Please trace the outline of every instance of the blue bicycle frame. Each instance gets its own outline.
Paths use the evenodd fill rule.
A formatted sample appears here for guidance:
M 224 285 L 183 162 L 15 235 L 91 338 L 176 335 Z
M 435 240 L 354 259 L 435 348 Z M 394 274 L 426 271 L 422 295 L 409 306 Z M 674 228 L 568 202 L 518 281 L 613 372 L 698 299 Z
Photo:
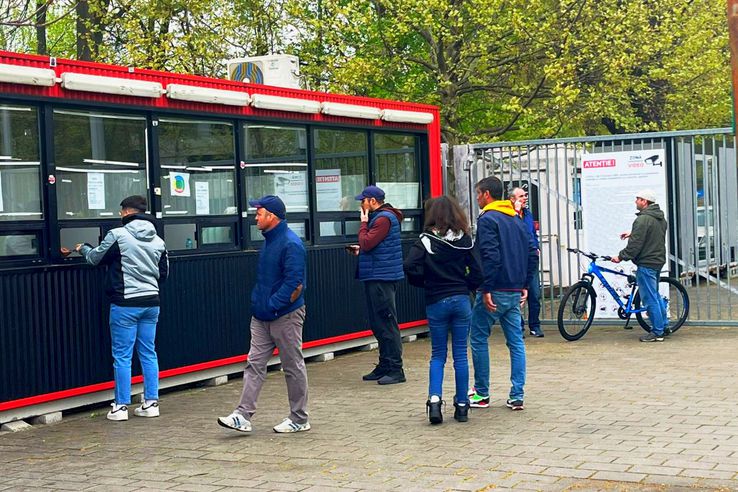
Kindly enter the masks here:
M 631 277 L 630 275 L 607 268 L 601 266 L 596 263 L 596 259 L 592 259 L 588 267 L 587 273 L 582 275 L 582 280 L 589 282 L 592 286 L 593 277 L 597 277 L 623 311 L 626 316 L 647 311 L 645 307 L 637 309 L 632 309 L 636 287 L 635 280 L 631 278 L 633 287 L 626 303 L 621 300 L 620 296 L 604 277 L 603 272 L 605 272 L 620 276 Z

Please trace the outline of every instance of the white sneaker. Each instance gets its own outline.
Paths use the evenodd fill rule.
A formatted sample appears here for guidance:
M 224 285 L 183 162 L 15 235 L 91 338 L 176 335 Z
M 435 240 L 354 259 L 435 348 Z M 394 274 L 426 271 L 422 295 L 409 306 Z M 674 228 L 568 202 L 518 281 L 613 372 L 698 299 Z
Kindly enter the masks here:
M 252 432 L 252 426 L 249 420 L 239 413 L 235 411 L 226 417 L 219 417 L 217 420 L 219 425 L 223 427 L 241 432 Z
M 106 416 L 108 420 L 117 421 L 124 421 L 128 420 L 128 407 L 125 405 L 118 405 L 115 403 L 111 403 L 112 409 L 108 412 Z
M 299 424 L 292 421 L 288 417 L 279 424 L 273 427 L 274 432 L 279 433 L 288 433 L 308 431 L 311 429 L 309 422 L 303 424 Z
M 158 401 L 156 400 L 144 400 L 144 402 L 138 407 L 134 409 L 134 415 L 141 417 L 146 417 L 150 418 L 155 417 L 159 417 L 160 413 Z

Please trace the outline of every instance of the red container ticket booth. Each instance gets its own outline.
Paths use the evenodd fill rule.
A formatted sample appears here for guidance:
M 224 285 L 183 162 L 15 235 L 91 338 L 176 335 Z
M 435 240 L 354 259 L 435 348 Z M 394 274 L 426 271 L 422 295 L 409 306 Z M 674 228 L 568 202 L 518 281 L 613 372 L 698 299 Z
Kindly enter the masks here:
M 109 399 L 113 385 L 103 268 L 86 266 L 78 255 L 62 256 L 60 248 L 85 242 L 95 245 L 117 224 L 120 199 L 136 193 L 147 197 L 170 252 L 170 279 L 164 287 L 157 339 L 162 387 L 173 386 L 241 371 L 248 349 L 249 301 L 261 239 L 248 199 L 277 193 L 287 205 L 287 225 L 304 240 L 308 254 L 306 301 L 308 312 L 304 333 L 306 355 L 363 344 L 368 336 L 362 286 L 354 279 L 356 261 L 343 247 L 356 242 L 360 221 L 355 196 L 369 183 L 384 188 L 389 203 L 403 211 L 402 237 L 406 249 L 422 229 L 422 200 L 442 193 L 439 108 L 427 105 L 307 91 L 0 51 L 0 423 Z M 402 283 L 398 291 L 398 315 L 403 329 L 418 329 L 425 324 L 423 293 Z

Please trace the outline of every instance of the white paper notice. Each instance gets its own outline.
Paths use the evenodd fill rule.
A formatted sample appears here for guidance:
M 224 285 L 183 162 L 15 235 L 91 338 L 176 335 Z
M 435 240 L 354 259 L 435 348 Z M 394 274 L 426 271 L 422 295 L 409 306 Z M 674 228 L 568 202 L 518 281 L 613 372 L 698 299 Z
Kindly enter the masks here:
M 91 210 L 96 210 L 105 209 L 105 175 L 102 173 L 87 173 L 87 194 L 88 208 Z
M 3 200 L 2 191 L 2 175 L 0 172 L 0 212 L 3 212 L 4 210 Z
M 319 211 L 338 211 L 342 210 L 341 176 L 341 169 L 329 169 L 327 170 L 316 170 L 316 189 L 317 207 Z
M 621 233 L 630 231 L 637 211 L 635 203 L 635 194 L 642 189 L 651 189 L 656 193 L 657 201 L 662 211 L 666 214 L 668 210 L 666 198 L 667 194 L 664 150 L 651 150 L 588 154 L 582 155 L 581 186 L 583 237 L 584 249 L 602 255 L 616 255 L 626 246 L 627 242 L 619 239 Z M 598 294 L 597 305 L 599 311 L 597 315 L 605 317 L 617 317 L 618 305 L 601 285 L 598 280 L 593 283 Z M 627 283 L 624 277 L 605 274 L 608 281 L 620 294 L 625 295 L 627 290 Z M 618 264 L 605 265 L 606 267 L 632 274 L 636 266 L 629 261 Z
M 306 211 L 308 208 L 307 175 L 307 171 L 291 171 L 287 172 L 274 173 L 274 183 L 275 195 L 279 196 L 283 201 L 288 211 L 292 210 L 297 211 Z
M 173 172 L 169 172 L 170 191 L 170 195 L 175 196 L 190 197 L 190 173 Z
M 195 182 L 196 215 L 210 215 L 209 202 L 209 182 Z
M 393 182 L 378 182 L 375 184 L 385 192 L 385 201 L 389 203 L 394 207 L 398 209 L 415 209 L 420 208 L 419 199 L 419 183 Z

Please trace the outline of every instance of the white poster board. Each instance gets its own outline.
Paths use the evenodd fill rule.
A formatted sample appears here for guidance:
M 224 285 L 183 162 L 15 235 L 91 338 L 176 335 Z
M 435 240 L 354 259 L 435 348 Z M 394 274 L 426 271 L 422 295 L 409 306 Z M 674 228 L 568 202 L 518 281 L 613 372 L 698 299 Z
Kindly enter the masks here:
M 318 211 L 328 211 L 341 210 L 342 199 L 341 184 L 341 169 L 328 169 L 326 170 L 315 170 L 317 207 Z
M 210 213 L 209 202 L 210 198 L 209 191 L 209 182 L 195 182 L 195 191 L 196 211 L 196 215 L 209 215 Z
M 419 183 L 415 182 L 378 182 L 375 184 L 385 192 L 385 201 L 389 203 L 394 207 L 398 209 L 415 209 L 420 208 L 419 199 Z
M 667 214 L 667 192 L 664 149 L 588 154 L 582 154 L 581 177 L 581 189 L 583 236 L 583 249 L 601 255 L 617 255 L 628 243 L 619 237 L 621 233 L 630 231 L 637 211 L 635 203 L 636 193 L 643 189 L 651 189 L 656 193 L 658 205 Z M 594 286 L 598 296 L 597 301 L 598 317 L 617 318 L 618 305 L 598 280 L 595 279 Z M 625 277 L 605 274 L 608 281 L 619 294 L 624 295 L 629 292 Z M 602 263 L 606 267 L 629 274 L 635 271 L 636 267 L 633 263 L 608 264 Z
M 105 175 L 102 173 L 89 172 L 91 173 L 87 173 L 87 194 L 88 208 L 91 210 L 96 210 L 105 209 Z
M 190 197 L 191 193 L 190 188 L 190 173 L 174 172 L 169 172 L 170 191 L 170 195 L 173 196 Z
M 273 173 L 275 195 L 279 196 L 284 202 L 287 211 L 308 211 L 307 171 L 284 171 L 277 173 Z

